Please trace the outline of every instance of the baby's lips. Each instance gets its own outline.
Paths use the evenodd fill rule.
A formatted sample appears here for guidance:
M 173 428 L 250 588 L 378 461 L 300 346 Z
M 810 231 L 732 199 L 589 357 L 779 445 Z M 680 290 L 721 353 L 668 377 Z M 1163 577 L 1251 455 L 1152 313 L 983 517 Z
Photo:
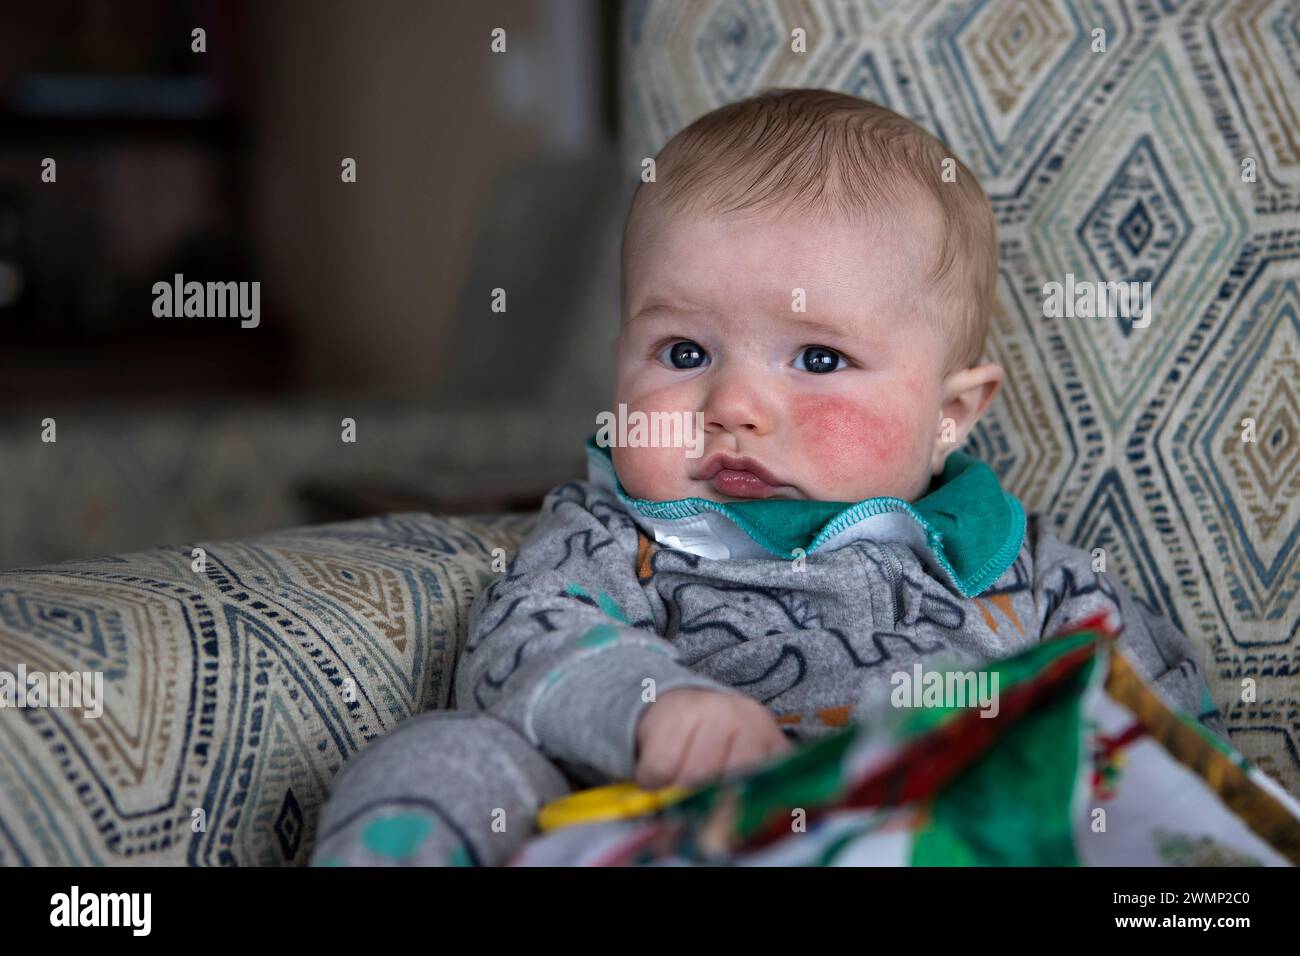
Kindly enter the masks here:
M 722 469 L 709 482 L 718 492 L 732 497 L 745 498 L 764 498 L 769 497 L 778 490 L 778 487 L 764 481 L 751 472 L 731 469 Z
M 747 456 L 739 456 L 720 453 L 714 453 L 704 459 L 699 472 L 695 477 L 699 480 L 710 481 L 723 470 L 747 473 L 754 476 L 760 481 L 774 488 L 785 486 L 785 482 L 756 460 Z

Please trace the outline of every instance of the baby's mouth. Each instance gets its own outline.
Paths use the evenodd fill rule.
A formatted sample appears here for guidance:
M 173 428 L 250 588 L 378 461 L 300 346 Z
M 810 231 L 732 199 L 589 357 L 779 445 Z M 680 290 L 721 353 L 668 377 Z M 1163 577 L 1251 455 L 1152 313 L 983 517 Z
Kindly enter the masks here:
M 708 481 L 715 490 L 725 496 L 736 498 L 767 498 L 775 495 L 788 486 L 759 463 L 748 458 L 720 454 L 708 457 L 696 478 L 700 480 Z

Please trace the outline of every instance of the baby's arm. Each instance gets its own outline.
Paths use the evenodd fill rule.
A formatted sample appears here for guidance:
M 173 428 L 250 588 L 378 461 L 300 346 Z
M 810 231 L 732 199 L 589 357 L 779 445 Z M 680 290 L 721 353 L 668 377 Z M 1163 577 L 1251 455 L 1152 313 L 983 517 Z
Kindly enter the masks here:
M 1090 615 L 1106 609 L 1117 617 L 1122 629 L 1117 643 L 1128 651 L 1142 672 L 1168 700 L 1198 720 L 1225 740 L 1229 737 L 1220 715 L 1209 697 L 1192 642 L 1167 621 L 1137 600 L 1113 572 L 1094 572 L 1092 554 L 1063 543 L 1038 519 L 1030 522 L 1029 532 L 1034 571 L 1034 595 L 1043 639 L 1060 634 Z
M 700 688 L 735 694 L 742 693 L 691 670 L 678 657 L 676 647 L 658 634 L 650 603 L 636 576 L 637 530 L 629 517 L 602 491 L 576 481 L 553 490 L 543 503 L 538 524 L 507 569 L 475 602 L 470 619 L 468 640 L 457 668 L 455 695 L 458 708 L 487 711 L 513 726 L 550 758 L 593 769 L 613 780 L 632 779 L 635 764 L 637 722 L 648 702 L 643 696 L 648 678 L 657 697 L 677 688 Z

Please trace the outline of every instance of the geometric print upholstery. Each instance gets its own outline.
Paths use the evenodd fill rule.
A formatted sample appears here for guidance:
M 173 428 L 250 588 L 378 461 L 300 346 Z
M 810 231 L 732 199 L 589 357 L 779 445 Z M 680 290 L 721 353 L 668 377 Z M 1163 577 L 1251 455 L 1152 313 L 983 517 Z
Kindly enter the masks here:
M 492 574 L 493 548 L 512 552 L 533 521 L 531 514 L 449 519 L 425 514 L 394 514 L 356 521 L 283 531 L 244 541 L 188 544 L 0 574 L 0 672 L 102 672 L 103 714 L 87 717 L 82 709 L 32 706 L 0 709 L 0 865 L 305 865 L 313 848 L 319 811 L 335 773 L 367 742 L 421 711 L 446 707 L 471 601 Z M 205 549 L 205 567 L 196 571 L 193 548 Z
M 1292 2 L 1149 2 L 835 0 L 633 0 L 624 4 L 621 28 L 624 168 L 637 171 L 676 132 L 710 109 L 772 87 L 826 87 L 874 100 L 916 121 L 953 149 L 979 178 L 997 215 L 1000 250 L 999 306 L 987 352 L 1007 370 L 1005 386 L 965 448 L 990 463 L 1008 488 L 1075 545 L 1106 550 L 1106 568 L 1199 645 L 1211 691 L 1236 746 L 1261 768 L 1300 795 L 1300 255 L 1300 6 Z M 1096 281 L 1149 281 L 1154 303 L 1147 328 L 1116 318 L 1045 317 L 1043 286 L 1067 276 Z M 791 50 L 794 29 L 804 29 L 807 53 Z M 1097 28 L 1105 30 L 1106 52 L 1092 52 Z M 1255 182 L 1242 181 L 1246 159 L 1253 161 Z M 1246 418 L 1254 421 L 1254 441 L 1243 441 Z

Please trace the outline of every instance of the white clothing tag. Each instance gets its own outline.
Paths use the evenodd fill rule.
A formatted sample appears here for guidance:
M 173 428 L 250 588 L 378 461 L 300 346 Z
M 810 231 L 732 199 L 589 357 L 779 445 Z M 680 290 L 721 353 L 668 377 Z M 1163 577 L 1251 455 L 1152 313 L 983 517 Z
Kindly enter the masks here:
M 656 541 L 666 546 L 711 559 L 725 559 L 730 557 L 731 551 L 718 537 L 701 516 L 689 521 L 675 520 L 671 532 L 659 526 L 658 522 L 651 522 Z

